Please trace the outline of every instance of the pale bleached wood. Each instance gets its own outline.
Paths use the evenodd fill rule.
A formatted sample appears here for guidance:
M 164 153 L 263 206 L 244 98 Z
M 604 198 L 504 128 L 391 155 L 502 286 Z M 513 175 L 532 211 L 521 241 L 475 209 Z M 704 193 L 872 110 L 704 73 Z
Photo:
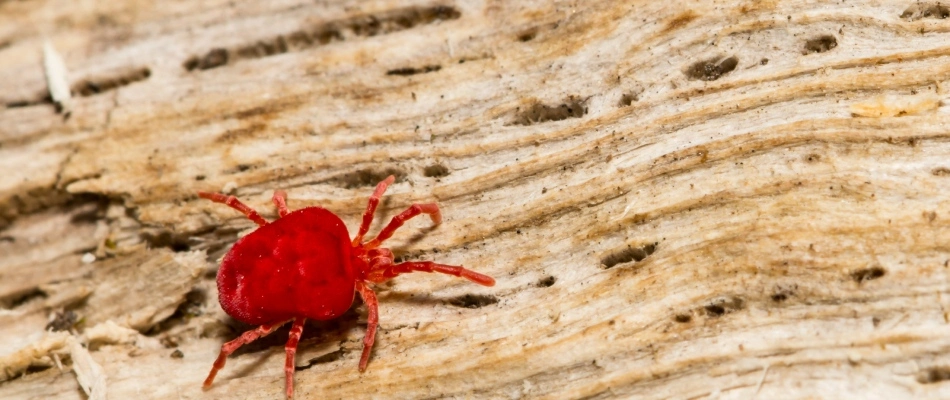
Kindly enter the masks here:
M 91 358 L 103 368 L 111 398 L 275 398 L 283 394 L 283 330 L 231 358 L 208 393 L 199 388 L 221 344 L 247 329 L 228 319 L 216 302 L 213 267 L 228 245 L 254 225 L 225 207 L 196 199 L 196 190 L 229 190 L 272 219 L 271 190 L 287 189 L 291 208 L 319 205 L 339 213 L 353 231 L 375 181 L 392 172 L 399 176 L 382 206 L 377 225 L 414 201 L 439 201 L 446 221 L 432 231 L 422 219 L 407 224 L 390 242 L 399 256 L 462 264 L 495 277 L 499 284 L 489 289 L 443 276 L 408 275 L 378 288 L 382 324 L 368 371 L 356 372 L 364 322 L 361 307 L 334 322 L 308 324 L 297 358 L 296 390 L 301 398 L 943 398 L 950 397 L 950 333 L 947 310 L 950 228 L 950 125 L 944 89 L 950 76 L 950 21 L 936 3 L 889 1 L 444 2 L 102 2 L 0 1 L 0 103 L 18 105 L 0 112 L 0 318 L 1 358 L 42 340 L 48 315 L 63 306 L 98 322 L 125 323 L 145 335 L 91 345 Z M 165 311 L 139 325 L 128 323 L 137 310 L 71 301 L 103 293 L 125 294 L 131 305 L 143 297 L 131 265 L 159 265 L 162 258 L 178 268 L 180 278 L 154 280 Z M 54 367 L 0 382 L 0 398 L 82 398 L 67 356 L 63 372 Z M 75 90 L 69 120 L 43 101 L 42 43 L 46 39 L 62 54 Z M 116 287 L 70 285 L 111 267 L 131 273 Z M 91 85 L 118 87 L 90 96 Z M 720 76 L 717 65 L 736 66 Z M 40 356 L 35 369 L 52 364 Z

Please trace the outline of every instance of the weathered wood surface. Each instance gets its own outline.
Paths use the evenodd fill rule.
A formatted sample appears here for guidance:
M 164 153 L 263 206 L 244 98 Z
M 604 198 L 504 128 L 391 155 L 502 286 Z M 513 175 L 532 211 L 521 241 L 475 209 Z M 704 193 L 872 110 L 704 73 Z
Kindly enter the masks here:
M 318 204 L 339 213 L 353 231 L 373 183 L 390 173 L 398 175 L 375 226 L 414 201 L 439 201 L 446 221 L 431 231 L 423 219 L 411 221 L 391 242 L 398 256 L 461 264 L 496 277 L 498 285 L 488 289 L 445 276 L 407 275 L 379 288 L 381 327 L 369 370 L 356 372 L 366 313 L 360 306 L 336 322 L 308 324 L 297 358 L 296 390 L 300 398 L 613 398 L 950 398 L 950 282 L 950 116 L 944 102 L 950 71 L 950 20 L 946 6 L 908 1 L 534 2 L 463 1 L 95 2 L 8 0 L 0 5 L 0 134 L 0 398 L 76 399 L 86 397 L 71 369 L 70 340 L 85 342 L 92 360 L 101 366 L 110 398 L 276 398 L 282 394 L 285 329 L 233 356 L 209 392 L 199 388 L 221 344 L 246 329 L 229 319 L 217 304 L 213 278 L 219 256 L 253 224 L 227 208 L 196 199 L 196 190 L 229 190 L 273 219 L 270 195 L 275 187 L 289 191 L 291 209 Z M 65 120 L 46 99 L 41 50 L 46 39 L 62 54 L 73 88 L 72 115 Z M 72 332 L 46 332 L 51 314 L 71 310 L 79 321 L 53 323 Z

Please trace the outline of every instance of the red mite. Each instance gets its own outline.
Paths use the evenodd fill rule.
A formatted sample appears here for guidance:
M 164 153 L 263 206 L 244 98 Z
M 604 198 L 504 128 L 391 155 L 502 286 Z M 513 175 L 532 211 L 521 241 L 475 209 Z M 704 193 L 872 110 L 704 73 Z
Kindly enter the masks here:
M 436 203 L 414 204 L 393 218 L 374 239 L 364 242 L 363 238 L 368 231 L 381 197 L 394 178 L 390 176 L 378 184 L 368 203 L 357 235 L 352 241 L 342 220 L 330 211 L 320 207 L 309 207 L 291 212 L 287 209 L 285 191 L 275 190 L 272 199 L 278 210 L 279 219 L 269 223 L 255 211 L 232 196 L 215 193 L 198 192 L 200 197 L 231 206 L 259 225 L 258 229 L 238 240 L 222 261 L 217 277 L 220 304 L 229 315 L 238 320 L 258 327 L 223 345 L 204 384 L 208 388 L 230 354 L 240 347 L 272 332 L 280 326 L 293 321 L 285 348 L 286 396 L 292 398 L 295 353 L 306 319 L 329 320 L 338 317 L 349 309 L 358 291 L 368 308 L 368 323 L 358 370 L 365 371 L 373 344 L 378 323 L 378 300 L 368 283 L 380 283 L 407 272 L 437 272 L 461 277 L 485 286 L 494 286 L 494 278 L 464 268 L 425 261 L 394 263 L 392 251 L 379 246 L 407 221 L 421 214 L 428 214 L 435 225 L 441 223 L 441 213 Z

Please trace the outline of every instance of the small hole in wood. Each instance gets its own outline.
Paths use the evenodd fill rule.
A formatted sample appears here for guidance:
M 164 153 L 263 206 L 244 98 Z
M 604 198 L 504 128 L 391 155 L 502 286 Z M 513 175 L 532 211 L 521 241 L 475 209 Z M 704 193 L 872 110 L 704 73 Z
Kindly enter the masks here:
M 466 294 L 449 300 L 449 304 L 459 307 L 475 309 L 498 303 L 499 299 L 497 297 L 490 295 L 486 295 Z
M 395 168 L 388 168 L 384 169 L 363 169 L 344 174 L 330 179 L 329 183 L 348 189 L 374 186 L 391 175 L 395 176 L 396 182 L 400 182 L 406 175 L 405 171 Z
M 874 267 L 868 268 L 855 271 L 850 274 L 852 279 L 858 283 L 861 283 L 877 279 L 882 277 L 886 274 L 886 270 L 878 265 Z
M 536 285 L 539 287 L 549 287 L 553 286 L 556 282 L 557 278 L 553 276 L 548 276 L 544 278 L 543 278 L 538 281 Z
M 439 163 L 425 167 L 423 172 L 425 177 L 441 177 L 448 176 L 449 172 L 448 168 L 441 164 L 437 164 Z
M 523 110 L 518 110 L 512 123 L 515 125 L 530 125 L 554 121 L 559 121 L 572 118 L 580 118 L 587 114 L 588 110 L 585 100 L 570 95 L 564 102 L 558 105 L 548 105 L 537 102 L 535 102 Z
M 601 261 L 604 269 L 608 269 L 620 264 L 632 261 L 640 262 L 650 255 L 654 253 L 656 249 L 657 243 L 652 243 L 637 247 L 628 247 L 619 251 L 606 255 Z
M 387 71 L 386 75 L 393 76 L 409 76 L 418 74 L 422 74 L 439 71 L 442 67 L 439 65 L 428 65 L 421 67 L 416 68 L 410 67 L 400 68 Z
M 709 317 L 718 317 L 743 309 L 744 305 L 744 301 L 740 298 L 736 297 L 728 297 L 715 300 L 705 306 L 704 309 Z
M 822 35 L 817 37 L 807 40 L 804 46 L 803 54 L 820 53 L 826 52 L 838 46 L 836 37 L 832 35 Z
M 900 18 L 910 21 L 914 21 L 922 19 L 943 19 L 950 18 L 950 7 L 945 6 L 938 2 L 918 2 L 905 9 L 901 15 Z
M 635 93 L 624 93 L 621 97 L 618 103 L 618 107 L 626 107 L 632 105 L 632 103 L 638 101 L 638 95 Z
M 728 57 L 716 57 L 700 61 L 693 64 L 686 69 L 683 73 L 690 79 L 708 81 L 714 81 L 731 72 L 738 66 L 738 58 L 734 56 Z
M 924 384 L 938 383 L 943 381 L 950 380 L 950 367 L 945 367 L 941 366 L 939 367 L 935 367 L 929 368 L 924 370 L 919 373 L 917 379 L 919 383 Z

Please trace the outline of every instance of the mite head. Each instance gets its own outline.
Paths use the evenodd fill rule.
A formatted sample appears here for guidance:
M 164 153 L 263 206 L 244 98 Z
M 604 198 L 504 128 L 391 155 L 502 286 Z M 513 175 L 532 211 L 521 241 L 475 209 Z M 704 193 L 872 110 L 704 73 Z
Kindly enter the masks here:
M 354 250 L 353 262 L 353 266 L 361 279 L 373 281 L 381 278 L 384 280 L 394 277 L 396 275 L 387 276 L 386 271 L 390 270 L 394 262 L 394 257 L 392 251 L 386 248 L 365 249 L 361 246 L 357 246 Z

